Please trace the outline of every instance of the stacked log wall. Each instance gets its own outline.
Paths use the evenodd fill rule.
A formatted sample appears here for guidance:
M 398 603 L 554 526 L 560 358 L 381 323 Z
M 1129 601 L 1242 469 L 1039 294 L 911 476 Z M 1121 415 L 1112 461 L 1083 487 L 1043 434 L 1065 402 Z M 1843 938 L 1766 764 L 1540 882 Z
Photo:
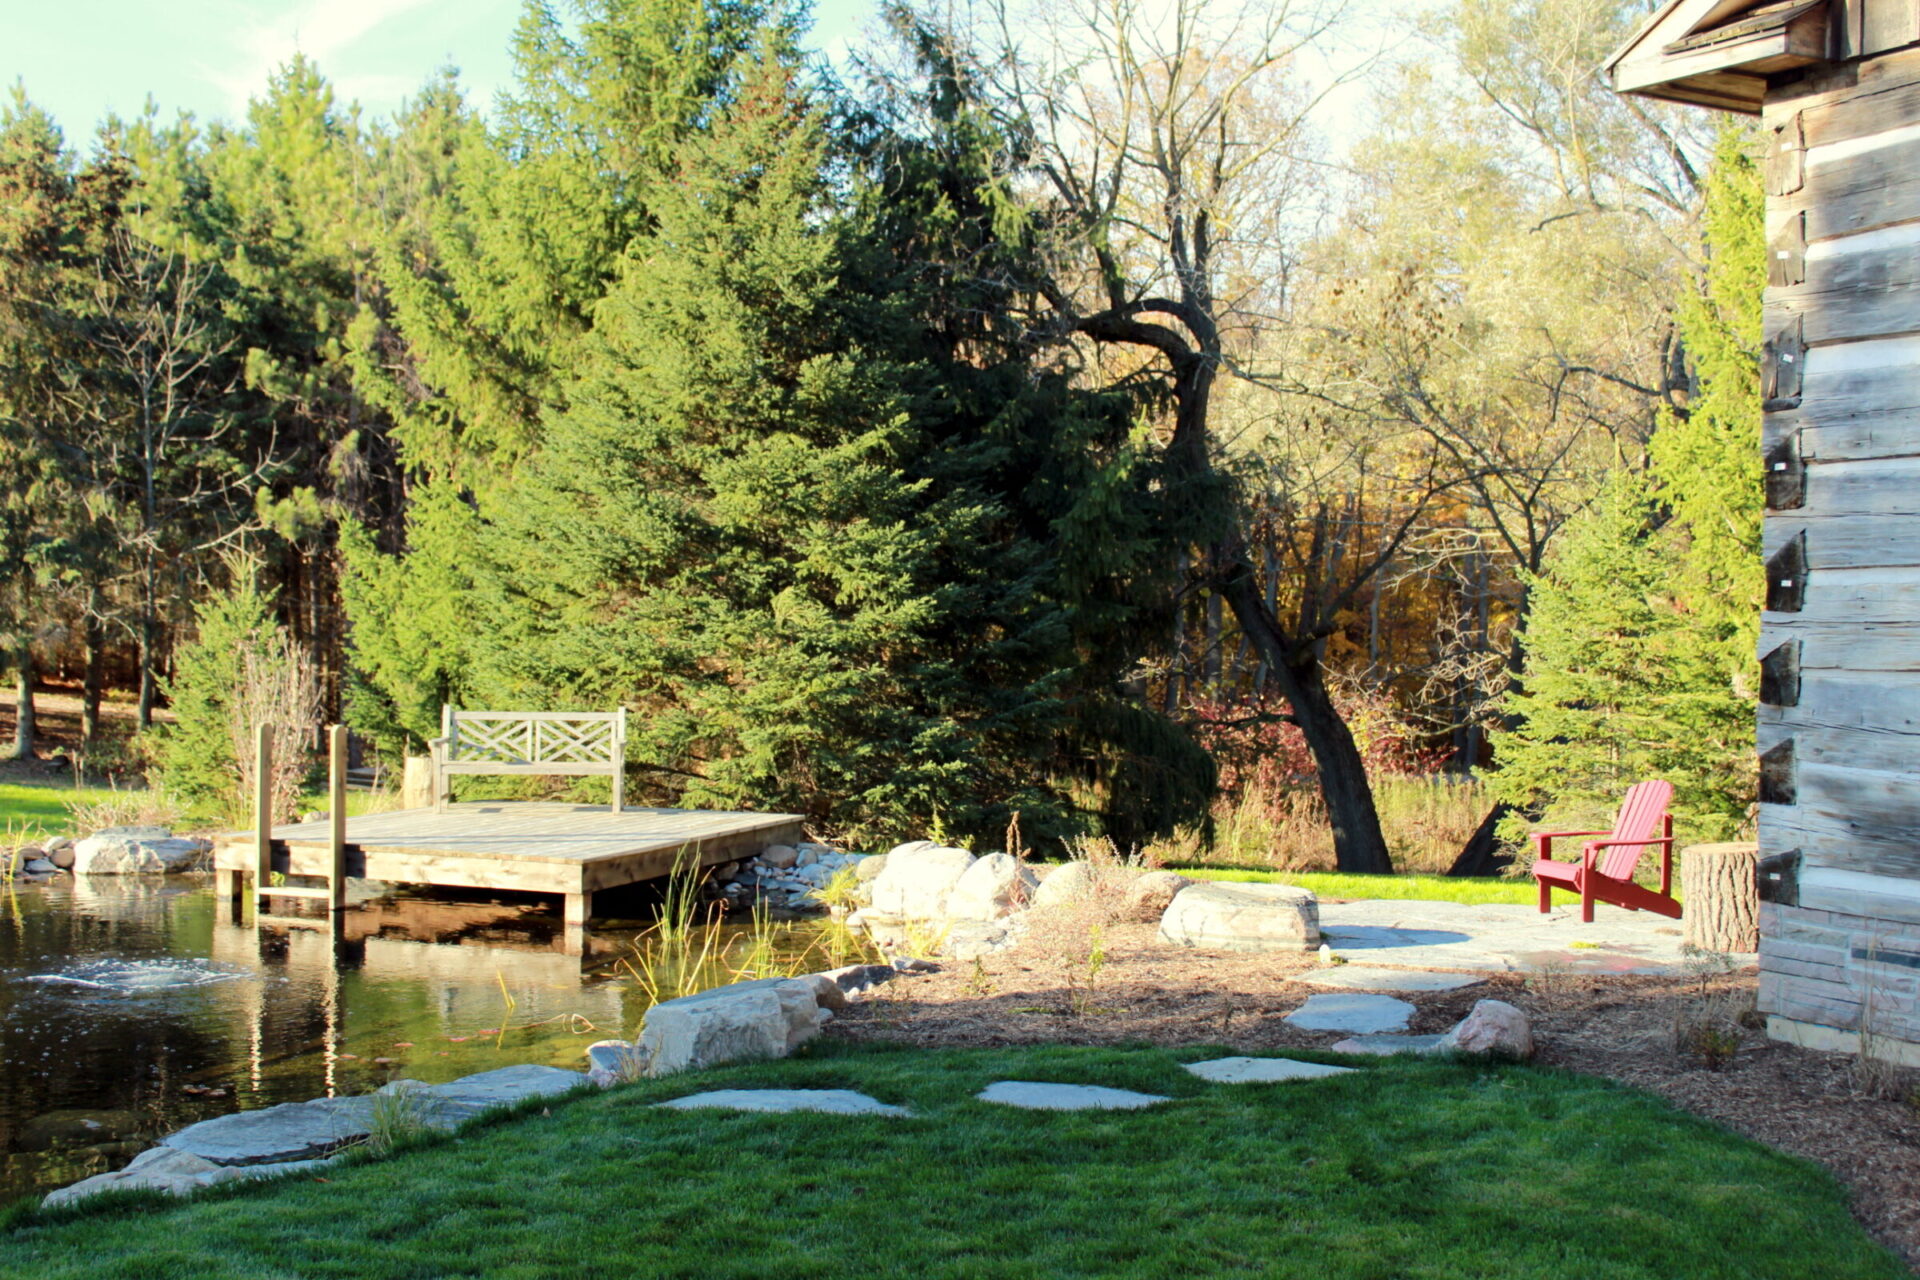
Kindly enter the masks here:
M 1760 1006 L 1774 1035 L 1823 1048 L 1857 1049 L 1863 1028 L 1875 1049 L 1898 1059 L 1920 1056 L 1920 48 L 1835 66 L 1769 93 L 1762 120 L 1772 144 L 1767 163 L 1770 276 L 1765 317 L 1768 603 L 1759 651 L 1770 672 L 1759 716 L 1758 746 L 1768 767 L 1760 814 L 1761 856 L 1791 870 L 1762 916 Z

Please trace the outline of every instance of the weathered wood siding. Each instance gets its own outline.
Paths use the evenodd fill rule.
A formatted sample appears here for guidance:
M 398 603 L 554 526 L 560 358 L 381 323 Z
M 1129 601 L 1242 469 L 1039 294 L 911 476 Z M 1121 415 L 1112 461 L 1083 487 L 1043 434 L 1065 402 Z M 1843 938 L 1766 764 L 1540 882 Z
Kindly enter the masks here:
M 1920 49 L 1910 49 L 1839 64 L 1770 91 L 1762 117 L 1772 142 L 1767 164 L 1770 283 L 1766 296 L 1768 515 L 1769 602 L 1759 649 L 1768 669 L 1757 744 L 1773 771 L 1759 818 L 1762 857 L 1798 854 L 1796 887 L 1762 913 L 1760 1009 L 1786 1028 L 1799 1023 L 1920 1043 Z

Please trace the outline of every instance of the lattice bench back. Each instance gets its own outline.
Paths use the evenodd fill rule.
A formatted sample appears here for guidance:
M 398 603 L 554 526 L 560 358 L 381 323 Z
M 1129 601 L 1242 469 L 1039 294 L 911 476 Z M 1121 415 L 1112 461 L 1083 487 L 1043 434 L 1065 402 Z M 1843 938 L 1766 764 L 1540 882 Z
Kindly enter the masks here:
M 622 810 L 626 735 L 626 709 L 606 713 L 463 711 L 443 706 L 443 736 L 431 743 L 436 808 L 443 808 L 450 800 L 452 775 L 609 776 L 612 780 L 612 812 Z

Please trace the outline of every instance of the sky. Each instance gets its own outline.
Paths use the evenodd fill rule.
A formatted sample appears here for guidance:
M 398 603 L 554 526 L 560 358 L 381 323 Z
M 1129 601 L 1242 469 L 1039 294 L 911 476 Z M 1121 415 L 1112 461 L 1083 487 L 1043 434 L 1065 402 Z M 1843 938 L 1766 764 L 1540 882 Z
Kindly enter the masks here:
M 357 100 L 372 116 L 388 116 L 438 68 L 453 64 L 476 101 L 486 102 L 512 79 L 508 46 L 523 0 L 0 0 L 0 80 L 23 83 L 32 100 L 55 117 L 73 145 L 82 145 L 106 114 L 137 115 L 151 94 L 167 119 L 184 108 L 201 120 L 242 118 L 249 97 L 262 91 L 272 70 L 299 51 L 315 60 L 342 100 Z M 875 0 L 816 0 L 813 44 L 835 54 L 857 39 L 875 9 Z

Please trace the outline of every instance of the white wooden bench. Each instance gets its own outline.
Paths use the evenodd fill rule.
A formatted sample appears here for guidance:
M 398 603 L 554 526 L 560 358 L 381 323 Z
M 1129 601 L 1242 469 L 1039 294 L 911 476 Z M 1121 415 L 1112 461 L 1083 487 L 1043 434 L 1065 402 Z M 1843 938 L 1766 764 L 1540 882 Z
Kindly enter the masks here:
M 465 711 L 443 706 L 442 736 L 429 744 L 432 762 L 435 809 L 443 811 L 452 798 L 451 779 L 456 775 L 609 776 L 612 780 L 611 811 L 622 812 L 626 734 L 626 709 L 602 713 Z

